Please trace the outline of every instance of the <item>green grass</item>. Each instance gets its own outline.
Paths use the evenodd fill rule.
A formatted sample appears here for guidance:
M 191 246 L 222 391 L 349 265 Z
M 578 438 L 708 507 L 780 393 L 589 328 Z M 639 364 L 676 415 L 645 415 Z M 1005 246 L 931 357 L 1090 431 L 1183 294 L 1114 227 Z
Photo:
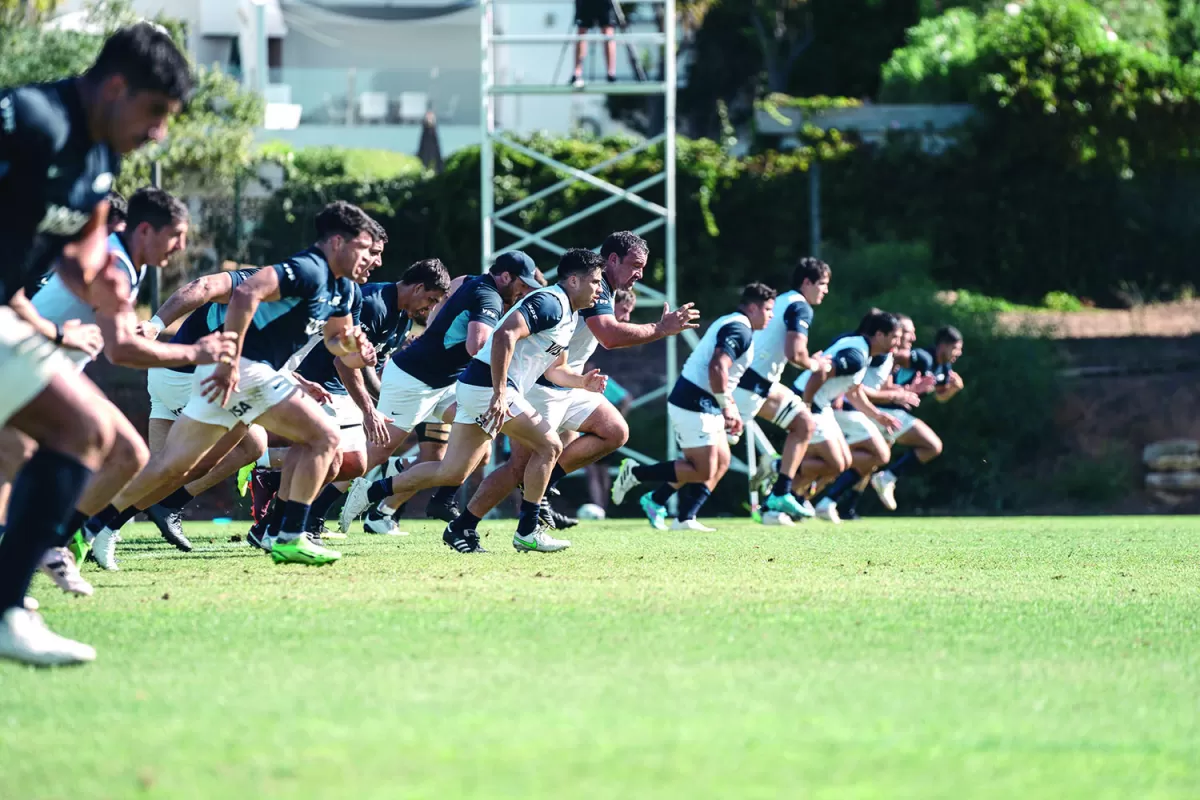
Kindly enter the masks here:
M 94 599 L 68 599 L 39 577 L 34 589 L 53 628 L 96 645 L 101 660 L 87 668 L 46 672 L 0 664 L 0 798 L 243 797 L 775 798 L 780 797 L 1197 797 L 1200 793 L 1200 580 L 1196 554 L 1200 520 L 1179 518 L 1045 519 L 881 520 L 837 528 L 813 523 L 791 530 L 723 520 L 716 535 L 659 534 L 631 522 L 595 524 L 570 531 L 576 547 L 557 555 L 516 554 L 508 544 L 509 523 L 488 523 L 490 556 L 461 557 L 441 545 L 434 523 L 413 522 L 408 539 L 350 538 L 342 562 L 327 568 L 280 567 L 228 538 L 243 526 L 190 526 L 202 552 L 177 555 L 139 525 L 121 546 L 122 572 L 87 572 L 98 588 Z

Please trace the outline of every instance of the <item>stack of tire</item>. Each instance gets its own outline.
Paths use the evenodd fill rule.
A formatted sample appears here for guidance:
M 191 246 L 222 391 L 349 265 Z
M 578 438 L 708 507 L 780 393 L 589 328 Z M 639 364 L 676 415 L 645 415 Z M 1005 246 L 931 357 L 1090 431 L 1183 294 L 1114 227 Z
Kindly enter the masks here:
M 1159 500 L 1170 505 L 1177 505 L 1194 499 L 1200 492 L 1200 441 L 1183 439 L 1162 441 L 1146 446 L 1143 452 L 1143 461 L 1147 470 L 1145 488 Z

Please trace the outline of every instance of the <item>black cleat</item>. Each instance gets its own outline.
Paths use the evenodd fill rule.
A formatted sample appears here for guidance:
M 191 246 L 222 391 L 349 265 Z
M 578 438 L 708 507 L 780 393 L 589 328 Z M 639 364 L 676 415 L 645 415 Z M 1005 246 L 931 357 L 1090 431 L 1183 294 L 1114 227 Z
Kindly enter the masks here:
M 558 530 L 565 530 L 576 526 L 580 523 L 578 519 L 564 514 L 550 507 L 550 514 L 554 524 L 554 528 Z
M 254 523 L 246 535 L 246 540 L 250 545 L 268 553 L 271 553 L 271 546 L 267 538 L 267 522 L 265 518 L 262 520 Z
M 548 529 L 554 530 L 556 528 L 552 510 L 547 499 L 543 498 L 538 507 L 538 524 Z
M 451 522 L 462 513 L 455 498 L 452 497 L 445 503 L 438 501 L 436 497 L 430 499 L 426 509 L 426 516 L 430 519 L 438 519 L 447 522 Z
M 461 553 L 484 553 L 488 552 L 481 544 L 477 531 L 469 530 L 457 532 L 447 526 L 443 534 L 443 543 Z
M 182 524 L 182 516 L 180 511 L 167 509 L 155 504 L 146 510 L 146 514 L 158 528 L 163 539 L 179 550 L 185 552 L 192 552 L 193 546 L 183 533 Z

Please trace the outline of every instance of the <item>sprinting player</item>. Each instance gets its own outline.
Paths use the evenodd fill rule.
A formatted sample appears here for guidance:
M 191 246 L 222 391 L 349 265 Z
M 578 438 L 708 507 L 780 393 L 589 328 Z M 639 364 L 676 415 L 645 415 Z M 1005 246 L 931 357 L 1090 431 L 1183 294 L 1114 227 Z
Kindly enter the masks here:
M 116 314 L 98 312 L 70 291 L 60 276 L 54 273 L 31 300 L 41 317 L 58 326 L 74 320 L 97 325 L 103 336 L 105 356 L 115 365 L 141 369 L 199 363 L 210 364 L 234 356 L 233 338 L 218 332 L 189 345 L 174 345 L 147 340 L 138 334 L 138 321 L 133 302 L 147 267 L 162 268 L 171 256 L 185 247 L 189 215 L 181 202 L 162 190 L 147 187 L 135 193 L 128 204 L 128 228 L 109 236 L 108 245 L 122 279 L 127 281 L 129 298 Z M 104 400 L 104 411 L 111 419 L 116 438 L 102 472 L 94 476 L 82 498 L 79 511 L 68 527 L 70 537 L 87 517 L 102 510 L 117 492 L 144 466 L 150 455 L 140 434 L 114 404 Z M 91 587 L 80 577 L 72 554 L 64 545 L 49 550 L 40 567 L 64 591 L 91 595 Z M 91 361 L 91 353 L 72 351 L 80 369 Z M 192 549 L 186 539 L 165 537 L 180 550 Z
M 744 428 L 732 392 L 754 357 L 753 332 L 763 330 L 771 321 L 775 304 L 775 290 L 760 283 L 750 283 L 742 290 L 738 310 L 717 319 L 708 329 L 686 361 L 668 399 L 668 415 L 682 454 L 681 459 L 640 466 L 631 459 L 623 459 L 612 489 L 613 504 L 620 505 L 630 490 L 646 481 L 662 482 L 659 488 L 641 498 L 641 505 L 654 529 L 666 529 L 666 503 L 676 490 L 680 491 L 677 517 L 671 528 L 675 530 L 713 531 L 697 519 L 698 513 L 728 468 L 731 460 L 730 440 L 739 438 Z
M 567 369 L 567 352 L 582 310 L 592 308 L 602 291 L 603 257 L 589 250 L 573 249 L 564 254 L 558 265 L 557 284 L 530 293 L 509 311 L 461 375 L 456 387 L 456 413 L 446 454 L 441 462 L 419 464 L 394 477 L 371 484 L 357 482 L 346 501 L 351 517 L 370 504 L 391 497 L 392 508 L 425 487 L 461 485 L 483 460 L 496 434 L 501 432 L 530 452 L 523 473 L 523 503 L 512 545 L 518 550 L 554 551 L 570 545 L 550 536 L 539 519 L 539 510 L 553 467 L 564 449 L 552 425 L 533 409 L 526 395 L 543 374 L 560 386 L 602 391 L 605 378 L 596 371 L 584 377 Z M 470 531 L 455 532 L 449 525 L 443 535 L 444 543 L 460 552 L 482 552 L 477 533 Z
M 171 429 L 162 450 L 106 511 L 118 514 L 138 500 L 159 500 L 181 485 L 190 471 L 229 431 L 255 423 L 295 442 L 285 462 L 279 497 L 284 504 L 270 554 L 276 563 L 329 564 L 341 555 L 314 543 L 306 532 L 309 506 L 334 469 L 339 435 L 330 417 L 306 394 L 300 391 L 283 367 L 316 334 L 321 334 L 326 347 L 356 368 L 373 362 L 374 352 L 362 331 L 354 326 L 350 311 L 359 292 L 356 282 L 371 268 L 372 220 L 356 206 L 338 200 L 321 211 L 316 220 L 317 243 L 280 264 L 262 268 L 238 285 L 224 314 L 224 329 L 237 335 L 239 358 L 234 363 L 196 368 L 192 396 Z M 348 357 L 359 355 L 359 364 Z
M 873 308 L 861 321 L 853 334 L 839 338 L 825 351 L 831 361 L 831 369 L 818 373 L 803 373 L 795 383 L 796 388 L 803 391 L 803 401 L 813 409 L 816 428 L 798 475 L 799 485 L 810 492 L 815 484 L 818 490 L 848 469 L 852 462 L 852 455 L 834 414 L 834 402 L 841 398 L 887 430 L 894 430 L 900 425 L 898 420 L 874 407 L 863 393 L 862 385 L 872 358 L 890 353 L 899 343 L 901 329 L 896 316 Z M 817 516 L 835 524 L 841 523 L 835 503 L 822 501 L 816 508 Z
M 829 370 L 829 360 L 820 353 L 808 354 L 808 339 L 814 306 L 820 305 L 829 289 L 831 270 L 825 262 L 807 257 L 800 260 L 793 272 L 792 289 L 777 296 L 772 324 L 754 334 L 754 358 L 733 393 L 744 425 L 756 417 L 769 421 L 787 434 L 776 468 L 772 471 L 773 459 L 761 458 L 755 480 L 767 495 L 766 508 L 792 519 L 813 516 L 813 510 L 792 493 L 792 482 L 816 426 L 807 407 L 789 388 L 779 381 L 788 362 L 803 370 L 819 372 Z
M 478 354 L 504 312 L 505 306 L 511 306 L 527 293 L 540 287 L 533 260 L 520 250 L 498 255 L 487 274 L 461 278 L 452 283 L 449 298 L 434 312 L 424 333 L 407 346 L 395 353 L 384 369 L 377 409 L 388 420 L 389 438 L 383 445 L 368 443 L 368 469 L 385 463 L 419 422 L 445 422 L 455 401 L 455 387 L 459 376 L 474 356 Z M 400 504 L 394 503 L 372 509 L 365 523 L 384 526 Z M 347 500 L 340 518 L 340 531 L 349 532 L 350 522 L 365 510 L 366 505 L 356 506 Z
M 105 43 L 92 67 L 82 77 L 0 91 L 0 203 L 6 212 L 0 219 L 0 251 L 4 252 L 0 278 L 0 384 L 6 388 L 0 401 L 0 421 L 34 439 L 38 448 L 18 474 L 11 496 L 7 532 L 0 544 L 0 656 L 38 665 L 70 664 L 94 660 L 95 649 L 52 633 L 24 603 L 30 580 L 44 551 L 61 541 L 92 474 L 100 468 L 115 439 L 111 422 L 103 412 L 103 394 L 74 368 L 57 346 L 70 344 L 74 326 L 40 328 L 45 323 L 22 294 L 54 266 L 70 288 L 94 308 L 116 314 L 128 300 L 127 287 L 109 263 L 106 196 L 120 167 L 120 157 L 148 141 L 164 139 L 168 117 L 179 111 L 192 88 L 187 61 L 160 27 L 144 23 L 118 30 Z
M 587 363 L 601 344 L 607 349 L 623 348 L 649 342 L 695 328 L 698 313 L 689 302 L 673 312 L 665 305 L 658 323 L 637 325 L 618 320 L 613 301 L 613 289 L 628 291 L 642 276 L 649 256 L 646 242 L 628 231 L 610 234 L 599 249 L 604 264 L 601 291 L 594 306 L 579 311 L 580 320 L 567 350 L 567 369 L 574 374 L 583 374 Z M 620 412 L 600 393 L 584 388 L 566 388 L 554 384 L 548 376 L 540 376 L 524 394 L 534 408 L 565 441 L 571 437 L 550 476 L 550 490 L 567 474 L 593 463 L 624 445 L 628 438 L 628 426 Z M 474 534 L 479 520 L 518 487 L 530 453 L 515 441 L 510 459 L 486 478 L 469 502 L 467 511 L 447 527 L 461 542 L 468 532 Z M 543 497 L 542 522 L 547 527 L 558 528 L 547 499 Z
M 367 442 L 381 444 L 389 439 L 387 418 L 378 412 L 365 384 L 362 370 L 349 368 L 341 357 L 336 358 L 327 349 L 315 349 L 302 363 L 298 371 L 304 378 L 319 384 L 332 398 L 326 407 L 335 419 L 341 434 L 342 467 L 337 481 L 324 487 L 311 507 L 309 533 L 323 530 L 326 513 L 348 488 L 350 480 L 364 476 L 367 471 Z M 375 349 L 377 358 L 389 358 L 399 347 L 412 323 L 412 317 L 423 318 L 444 296 L 450 285 L 449 274 L 438 258 L 415 262 L 404 274 L 399 282 L 369 283 L 362 287 L 363 301 L 360 319 L 361 328 Z
M 936 332 L 933 351 L 913 350 L 909 365 L 897 370 L 897 383 L 904 385 L 912 383 L 924 373 L 933 378 L 935 400 L 941 403 L 948 402 L 965 387 L 960 374 L 953 370 L 953 365 L 963 353 L 963 336 L 957 328 L 947 325 Z M 908 428 L 900 431 L 894 442 L 911 447 L 906 452 L 897 457 L 885 468 L 872 477 L 872 485 L 883 503 L 891 511 L 897 507 L 894 495 L 895 487 L 898 477 L 938 457 L 943 449 L 942 440 L 923 422 L 908 415 L 902 418 Z

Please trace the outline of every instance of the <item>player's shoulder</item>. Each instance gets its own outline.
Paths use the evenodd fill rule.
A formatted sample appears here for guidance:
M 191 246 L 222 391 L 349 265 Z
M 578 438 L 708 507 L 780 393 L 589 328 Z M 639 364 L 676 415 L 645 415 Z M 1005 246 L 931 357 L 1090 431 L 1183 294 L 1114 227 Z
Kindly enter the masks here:
M 40 146 L 57 149 L 64 145 L 70 134 L 70 116 L 61 94 L 64 82 L 28 85 L 0 92 L 0 130 L 7 135 L 14 135 Z
M 923 348 L 913 348 L 911 352 L 910 361 L 912 369 L 919 372 L 931 372 L 934 368 L 935 364 L 933 355 L 930 351 Z

